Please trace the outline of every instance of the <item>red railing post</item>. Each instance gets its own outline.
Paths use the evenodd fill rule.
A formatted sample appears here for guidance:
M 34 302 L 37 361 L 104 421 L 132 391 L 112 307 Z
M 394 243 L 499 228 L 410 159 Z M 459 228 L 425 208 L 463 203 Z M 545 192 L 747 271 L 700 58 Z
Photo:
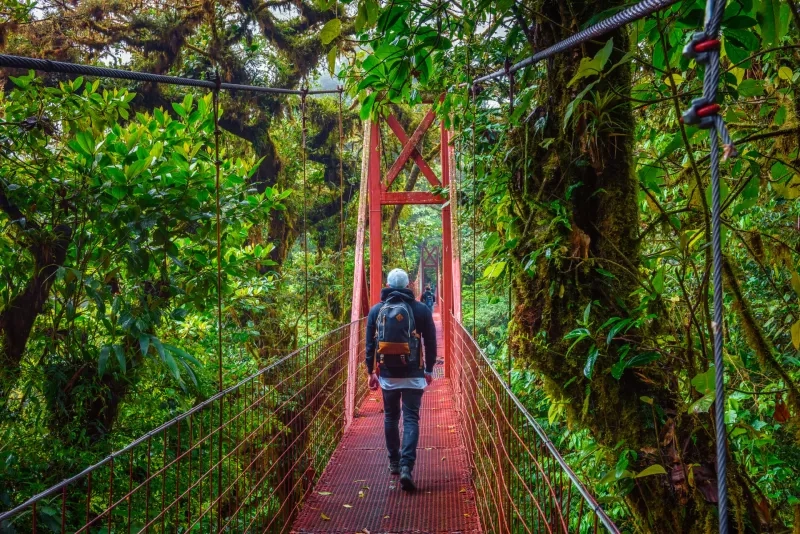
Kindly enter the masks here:
M 380 301 L 380 292 L 383 285 L 382 260 L 382 205 L 381 198 L 382 190 L 380 160 L 380 129 L 378 121 L 373 121 L 370 126 L 368 171 L 369 207 L 369 228 L 370 232 L 369 239 L 370 263 L 370 304 L 374 305 Z
M 452 325 L 450 318 L 453 311 L 453 258 L 452 235 L 451 205 L 453 200 L 452 197 L 442 210 L 442 224 L 443 278 L 442 283 L 443 287 L 441 292 L 443 304 L 441 312 L 443 329 L 444 359 L 445 377 L 451 377 L 452 343 Z M 450 136 L 443 120 L 440 127 L 441 137 L 441 147 L 442 187 L 448 190 L 450 186 Z

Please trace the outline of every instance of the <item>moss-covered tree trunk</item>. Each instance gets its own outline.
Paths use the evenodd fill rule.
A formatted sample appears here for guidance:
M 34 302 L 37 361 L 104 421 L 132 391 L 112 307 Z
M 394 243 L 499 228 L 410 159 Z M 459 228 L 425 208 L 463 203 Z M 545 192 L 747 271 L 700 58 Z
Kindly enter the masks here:
M 626 32 L 613 33 L 614 50 L 601 79 L 592 76 L 568 87 L 583 57 L 593 58 L 608 38 L 559 55 L 548 61 L 536 112 L 511 136 L 514 155 L 509 185 L 517 222 L 515 297 L 511 347 L 515 360 L 525 362 L 542 375 L 545 389 L 553 401 L 566 402 L 566 415 L 572 428 L 590 430 L 594 438 L 609 451 L 609 460 L 616 461 L 621 450 L 633 451 L 628 469 L 633 474 L 654 463 L 663 465 L 669 474 L 620 481 L 640 530 L 656 532 L 692 532 L 706 529 L 716 510 L 704 501 L 716 493 L 711 437 L 690 416 L 679 414 L 675 371 L 661 361 L 645 368 L 629 368 L 617 379 L 610 370 L 623 356 L 626 360 L 641 350 L 643 338 L 651 345 L 656 324 L 628 330 L 607 344 L 608 327 L 600 328 L 611 317 L 630 318 L 641 301 L 639 267 L 638 184 L 633 160 L 634 120 L 626 94 L 630 93 L 631 75 L 629 64 L 607 71 L 623 57 L 630 45 Z M 526 33 L 534 48 L 543 49 L 584 26 L 593 16 L 624 4 L 617 0 L 528 0 L 525 12 L 538 14 L 533 29 Z M 573 341 L 564 337 L 579 326 L 590 303 L 590 337 L 571 348 Z M 565 123 L 571 103 L 588 82 L 595 84 Z M 691 455 L 694 464 L 694 486 L 689 485 L 684 455 Z M 599 351 L 591 373 L 586 372 L 593 344 Z M 653 405 L 641 401 L 642 397 L 655 399 Z M 658 417 L 652 406 L 659 406 Z

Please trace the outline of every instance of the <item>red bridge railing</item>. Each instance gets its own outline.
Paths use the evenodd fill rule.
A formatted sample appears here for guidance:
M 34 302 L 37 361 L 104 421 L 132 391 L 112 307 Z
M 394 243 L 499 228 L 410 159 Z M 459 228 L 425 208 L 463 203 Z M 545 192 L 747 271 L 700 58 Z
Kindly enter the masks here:
M 310 344 L 282 358 L 247 379 L 223 391 L 73 477 L 0 514 L 0 532 L 76 532 L 80 533 L 187 532 L 287 532 L 306 494 L 310 492 L 340 440 L 345 428 L 348 367 L 349 359 L 364 360 L 364 319 L 334 330 Z M 367 393 L 365 373 L 358 373 L 355 388 L 349 388 L 357 406 Z M 351 335 L 359 338 L 351 345 Z
M 452 381 L 475 488 L 477 505 L 482 524 L 486 532 L 519 533 L 577 533 L 596 532 L 601 524 L 611 533 L 620 532 L 565 461 L 539 425 L 509 388 L 483 352 L 461 323 L 451 316 L 452 346 Z

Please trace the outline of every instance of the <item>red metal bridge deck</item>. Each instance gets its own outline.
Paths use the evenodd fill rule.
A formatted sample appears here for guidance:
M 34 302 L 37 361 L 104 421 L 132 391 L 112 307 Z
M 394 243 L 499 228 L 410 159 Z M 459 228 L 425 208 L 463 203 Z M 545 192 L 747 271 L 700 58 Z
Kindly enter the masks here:
M 443 378 L 441 359 L 436 368 L 436 379 L 424 394 L 420 417 L 420 437 L 414 475 L 417 491 L 409 494 L 400 489 L 397 476 L 390 475 L 387 468 L 388 462 L 383 433 L 383 406 L 380 391 L 370 393 L 359 408 L 358 413 L 292 528 L 294 533 L 476 533 L 481 532 L 475 500 L 475 493 L 469 471 L 465 446 L 461 432 L 450 379 Z M 440 359 L 442 353 L 441 322 L 436 315 Z

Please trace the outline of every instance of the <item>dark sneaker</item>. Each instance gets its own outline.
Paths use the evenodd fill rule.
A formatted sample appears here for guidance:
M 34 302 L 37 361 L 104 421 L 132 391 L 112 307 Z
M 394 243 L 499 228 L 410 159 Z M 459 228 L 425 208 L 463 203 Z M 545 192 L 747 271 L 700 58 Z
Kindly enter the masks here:
M 414 491 L 416 488 L 411 475 L 411 471 L 410 467 L 406 466 L 402 466 L 400 469 L 400 481 L 401 489 L 405 491 Z
M 401 473 L 400 469 L 399 462 L 395 461 L 390 461 L 389 464 L 389 470 L 391 475 L 397 475 Z

